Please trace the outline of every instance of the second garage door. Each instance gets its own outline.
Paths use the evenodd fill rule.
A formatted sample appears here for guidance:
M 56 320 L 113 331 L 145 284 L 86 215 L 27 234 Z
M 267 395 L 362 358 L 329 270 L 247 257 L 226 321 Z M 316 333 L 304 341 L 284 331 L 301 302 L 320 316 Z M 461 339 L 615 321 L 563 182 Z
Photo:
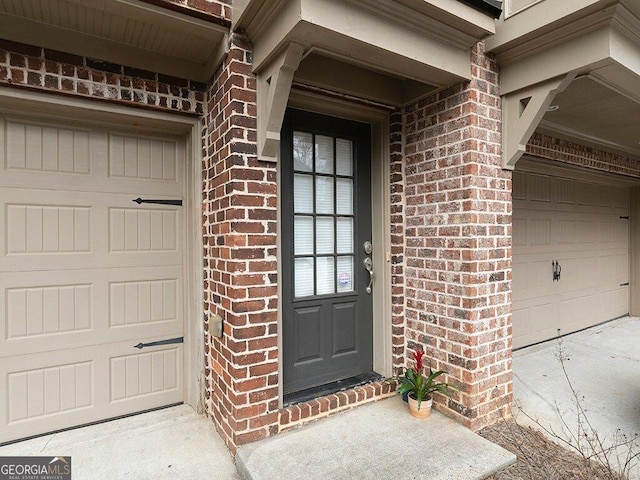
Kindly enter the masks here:
M 132 202 L 138 197 L 155 200 L 182 199 L 184 147 L 179 139 L 148 136 L 96 128 L 0 117 L 0 224 L 3 230 L 0 240 L 0 442 L 59 429 L 183 401 L 183 354 L 180 342 L 137 349 L 135 345 L 180 338 L 183 334 L 183 239 L 181 206 Z
M 518 348 L 579 330 L 627 314 L 629 310 L 629 187 L 516 171 L 513 177 L 513 347 Z M 554 264 L 557 260 L 559 279 L 553 280 Z

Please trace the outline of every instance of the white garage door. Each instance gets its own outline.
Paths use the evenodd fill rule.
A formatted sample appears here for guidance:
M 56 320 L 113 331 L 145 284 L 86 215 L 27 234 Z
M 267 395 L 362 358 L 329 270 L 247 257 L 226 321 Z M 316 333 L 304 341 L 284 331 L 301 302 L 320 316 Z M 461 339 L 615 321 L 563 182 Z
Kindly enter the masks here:
M 513 337 L 514 349 L 579 330 L 627 314 L 629 310 L 628 282 L 629 278 L 629 189 L 625 187 L 591 183 L 545 175 L 514 172 L 513 181 Z M 554 282 L 552 261 L 557 261 L 561 268 L 560 279 Z
M 0 117 L 0 254 L 0 442 L 6 441 L 183 401 L 183 348 L 179 343 L 137 349 L 133 345 L 183 337 L 183 303 L 182 212 L 180 206 L 132 202 L 136 199 L 183 199 L 184 146 L 177 139 L 148 137 L 97 128 L 72 127 Z

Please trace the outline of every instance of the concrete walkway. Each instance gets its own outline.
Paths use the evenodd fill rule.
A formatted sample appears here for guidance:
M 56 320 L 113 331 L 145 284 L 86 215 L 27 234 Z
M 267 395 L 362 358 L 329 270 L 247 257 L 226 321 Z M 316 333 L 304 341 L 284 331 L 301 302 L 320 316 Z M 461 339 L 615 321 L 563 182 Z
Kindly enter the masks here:
M 313 424 L 251 444 L 241 446 L 236 457 L 237 469 L 246 480 L 317 480 L 321 479 L 342 480 L 390 479 L 461 480 L 482 479 L 515 462 L 515 455 L 482 438 L 449 418 L 434 411 L 429 419 L 421 420 L 411 417 L 401 397 L 397 396 L 360 407 L 319 421 Z
M 516 460 L 514 456 L 437 412 L 424 422 L 410 416 L 404 403 L 399 397 L 392 397 L 314 423 L 299 429 L 241 447 L 236 458 L 239 474 L 227 449 L 208 418 L 197 415 L 188 405 L 173 407 L 100 424 L 59 433 L 0 447 L 0 456 L 72 456 L 72 479 L 77 480 L 165 479 L 188 480 L 205 479 L 226 480 L 255 479 L 301 480 L 394 479 L 463 480 L 482 479 Z
M 197 480 L 204 479 L 227 480 L 239 480 L 233 460 L 222 440 L 216 432 L 210 419 L 196 414 L 190 406 L 181 405 L 104 423 L 44 436 L 22 442 L 0 447 L 0 456 L 72 456 L 72 476 L 73 480 L 143 480 L 162 479 Z
M 551 341 L 515 352 L 513 361 L 515 406 L 514 411 L 520 423 L 529 424 L 536 428 L 544 427 L 567 439 L 577 432 L 578 418 L 575 398 L 563 373 L 558 356 L 562 347 L 565 369 L 592 426 L 606 446 L 620 440 L 622 435 L 632 438 L 640 433 L 640 319 L 626 317 L 563 338 L 559 341 Z M 537 419 L 538 425 L 517 410 Z M 640 467 L 632 478 L 640 478 Z M 640 453 L 640 440 L 636 448 Z M 623 448 L 620 454 L 626 454 Z

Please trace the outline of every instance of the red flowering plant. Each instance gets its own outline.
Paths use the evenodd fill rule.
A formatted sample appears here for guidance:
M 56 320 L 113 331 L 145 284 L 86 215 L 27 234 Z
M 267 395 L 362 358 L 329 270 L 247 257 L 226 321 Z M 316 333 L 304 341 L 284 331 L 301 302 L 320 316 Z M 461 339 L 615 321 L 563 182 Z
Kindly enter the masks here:
M 428 376 L 422 375 L 423 367 L 423 361 L 424 351 L 420 350 L 416 348 L 413 353 L 414 366 L 405 369 L 405 373 L 397 378 L 399 385 L 397 389 L 397 393 L 402 394 L 406 394 L 418 401 L 418 410 L 423 400 L 429 400 L 432 392 L 439 392 L 450 396 L 450 389 L 455 389 L 455 387 L 447 383 L 437 381 L 437 378 L 446 373 L 444 370 L 434 371 L 430 367 Z

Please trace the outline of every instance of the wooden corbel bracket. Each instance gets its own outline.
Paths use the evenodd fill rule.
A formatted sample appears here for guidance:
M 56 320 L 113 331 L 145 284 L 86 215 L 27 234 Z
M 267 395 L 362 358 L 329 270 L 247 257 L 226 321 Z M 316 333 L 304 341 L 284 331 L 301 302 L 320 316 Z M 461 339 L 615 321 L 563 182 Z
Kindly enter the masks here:
M 517 161 L 526 152 L 526 145 L 557 94 L 565 90 L 577 75 L 572 71 L 571 73 L 550 79 L 514 92 L 502 96 L 502 137 L 503 151 L 502 156 L 503 168 L 513 170 Z
M 272 61 L 270 65 L 263 71 L 257 74 L 257 89 L 258 115 L 257 123 L 258 159 L 264 161 L 277 162 L 280 142 L 280 132 L 290 92 L 294 74 L 299 65 L 304 53 L 304 46 L 291 42 L 284 51 Z

